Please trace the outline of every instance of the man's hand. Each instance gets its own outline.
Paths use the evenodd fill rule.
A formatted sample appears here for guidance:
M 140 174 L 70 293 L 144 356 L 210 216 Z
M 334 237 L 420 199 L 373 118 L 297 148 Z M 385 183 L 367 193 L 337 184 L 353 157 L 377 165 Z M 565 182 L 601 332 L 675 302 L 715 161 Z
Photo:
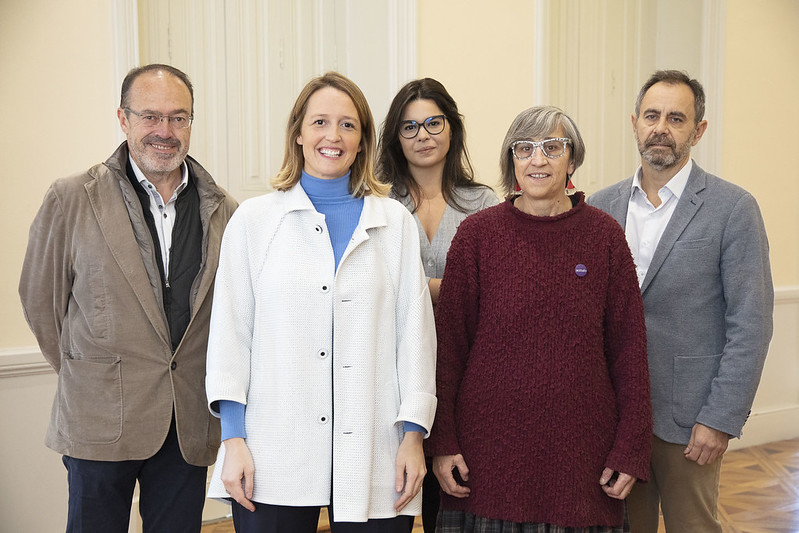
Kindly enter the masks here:
M 730 436 L 725 433 L 698 423 L 693 426 L 689 443 L 684 451 L 685 457 L 701 466 L 712 463 L 724 454 L 728 446 Z
M 433 459 L 433 471 L 442 489 L 449 495 L 459 498 L 464 498 L 469 496 L 470 492 L 470 488 L 457 483 L 453 473 L 456 467 L 460 476 L 463 481 L 468 481 L 468 476 L 469 470 L 462 455 L 457 453 L 457 455 L 435 456 Z
M 231 438 L 224 441 L 225 451 L 225 456 L 222 469 L 221 479 L 226 490 L 231 497 L 242 506 L 248 510 L 254 512 L 255 507 L 251 500 L 253 496 L 253 484 L 254 466 L 251 454 L 243 438 Z
M 402 495 L 395 503 L 395 511 L 401 511 L 421 489 L 426 472 L 426 468 L 422 443 L 424 434 L 417 431 L 407 431 L 404 436 L 397 453 L 396 462 L 396 483 L 395 490 Z

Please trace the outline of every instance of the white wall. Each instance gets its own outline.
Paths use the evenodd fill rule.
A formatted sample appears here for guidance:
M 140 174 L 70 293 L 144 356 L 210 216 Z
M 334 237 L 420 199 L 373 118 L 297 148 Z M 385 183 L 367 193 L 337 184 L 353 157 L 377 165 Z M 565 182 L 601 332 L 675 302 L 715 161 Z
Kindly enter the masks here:
M 43 442 L 57 377 L 43 361 L 23 318 L 17 288 L 30 222 L 52 180 L 87 167 L 107 158 L 119 142 L 115 111 L 118 99 L 113 57 L 112 4 L 109 0 L 1 0 L 0 5 L 0 114 L 3 126 L 0 130 L 0 219 L 2 252 L 0 258 L 0 403 L 0 472 L 0 530 L 12 532 L 55 532 L 65 530 L 67 501 L 66 472 L 58 455 L 45 448 Z
M 66 470 L 61 462 L 61 456 L 45 448 L 43 443 L 57 378 L 47 365 L 41 365 L 42 357 L 39 352 L 0 351 L 0 405 L 4 405 L 0 419 L 0 469 L 3 473 L 3 479 L 0 483 L 0 529 L 10 533 L 34 531 L 43 532 L 65 531 L 67 504 Z

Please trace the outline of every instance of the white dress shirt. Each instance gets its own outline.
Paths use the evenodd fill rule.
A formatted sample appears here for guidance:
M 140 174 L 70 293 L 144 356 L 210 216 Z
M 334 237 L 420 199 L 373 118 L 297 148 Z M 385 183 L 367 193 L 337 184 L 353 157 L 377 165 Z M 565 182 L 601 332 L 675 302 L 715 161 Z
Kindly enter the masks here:
M 188 172 L 187 165 L 181 163 L 182 179 L 169 200 L 165 202 L 156 188 L 145 176 L 131 157 L 130 159 L 132 168 L 139 182 L 150 195 L 149 209 L 154 219 L 159 240 L 165 278 L 168 284 L 169 272 L 169 262 L 172 240 L 172 233 L 176 219 L 176 201 L 178 196 L 188 184 Z
M 636 172 L 633 180 L 628 208 L 625 230 L 627 240 L 634 258 L 639 285 L 642 285 L 661 237 L 669 221 L 684 190 L 692 168 L 692 160 L 689 159 L 682 169 L 675 174 L 658 192 L 661 203 L 656 207 L 650 202 L 641 186 L 641 166 Z

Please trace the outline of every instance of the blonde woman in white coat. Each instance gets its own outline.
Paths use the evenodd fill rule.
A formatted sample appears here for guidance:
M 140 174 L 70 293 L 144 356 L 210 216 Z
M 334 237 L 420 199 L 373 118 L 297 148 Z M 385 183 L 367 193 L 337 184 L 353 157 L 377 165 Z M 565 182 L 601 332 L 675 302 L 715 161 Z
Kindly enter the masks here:
M 283 167 L 272 183 L 277 192 L 243 202 L 224 234 L 211 321 L 206 385 L 210 409 L 222 418 L 223 440 L 208 496 L 231 499 L 237 532 L 315 532 L 321 506 L 329 508 L 332 533 L 406 531 L 420 510 L 420 488 L 426 470 L 421 441 L 431 429 L 435 411 L 435 336 L 431 300 L 420 260 L 416 224 L 405 207 L 386 197 L 388 187 L 374 177 L 375 134 L 373 118 L 363 94 L 351 80 L 332 72 L 312 80 L 301 92 L 289 118 Z

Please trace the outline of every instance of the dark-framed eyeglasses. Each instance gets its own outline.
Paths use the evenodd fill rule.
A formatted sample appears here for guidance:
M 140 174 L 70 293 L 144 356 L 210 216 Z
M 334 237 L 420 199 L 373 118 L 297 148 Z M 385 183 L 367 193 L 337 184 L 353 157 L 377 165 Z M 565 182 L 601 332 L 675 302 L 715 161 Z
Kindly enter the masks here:
M 527 160 L 533 157 L 536 149 L 540 147 L 544 156 L 551 159 L 558 158 L 564 155 L 567 145 L 571 143 L 571 140 L 567 138 L 554 138 L 536 142 L 537 141 L 521 140 L 511 143 L 510 150 L 514 157 L 519 160 Z
M 425 119 L 421 124 L 413 120 L 406 120 L 401 122 L 399 131 L 401 136 L 407 139 L 412 139 L 416 137 L 422 127 L 431 135 L 438 135 L 445 129 L 446 119 L 445 115 L 435 115 Z
M 146 127 L 151 128 L 157 127 L 164 120 L 175 129 L 185 129 L 190 127 L 194 117 L 184 113 L 179 113 L 175 115 L 164 115 L 152 112 L 145 112 L 143 113 L 135 111 L 127 107 L 122 109 L 138 117 L 138 122 Z

